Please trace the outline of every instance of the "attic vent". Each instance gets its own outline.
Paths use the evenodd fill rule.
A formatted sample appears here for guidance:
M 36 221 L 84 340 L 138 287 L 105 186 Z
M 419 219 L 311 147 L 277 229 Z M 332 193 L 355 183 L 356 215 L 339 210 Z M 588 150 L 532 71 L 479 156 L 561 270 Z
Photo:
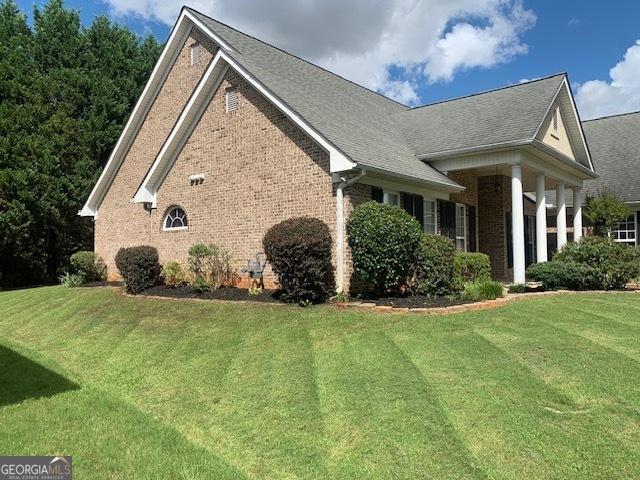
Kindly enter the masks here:
M 191 66 L 196 66 L 200 64 L 201 58 L 201 51 L 202 47 L 201 44 L 195 44 L 191 46 L 190 53 L 190 62 Z
M 225 105 L 227 113 L 232 112 L 237 110 L 238 106 L 238 102 L 237 89 L 233 87 L 226 90 L 225 99 Z
M 554 108 L 552 118 L 553 129 L 556 131 L 558 130 L 558 107 Z

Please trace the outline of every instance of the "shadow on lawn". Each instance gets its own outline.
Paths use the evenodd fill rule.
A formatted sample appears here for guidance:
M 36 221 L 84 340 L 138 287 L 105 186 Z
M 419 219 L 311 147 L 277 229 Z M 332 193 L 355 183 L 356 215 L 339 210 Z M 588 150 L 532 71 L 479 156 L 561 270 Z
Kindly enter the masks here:
M 78 389 L 79 386 L 60 375 L 7 348 L 0 345 L 0 407 L 21 402 L 25 400 L 51 396 L 66 391 Z

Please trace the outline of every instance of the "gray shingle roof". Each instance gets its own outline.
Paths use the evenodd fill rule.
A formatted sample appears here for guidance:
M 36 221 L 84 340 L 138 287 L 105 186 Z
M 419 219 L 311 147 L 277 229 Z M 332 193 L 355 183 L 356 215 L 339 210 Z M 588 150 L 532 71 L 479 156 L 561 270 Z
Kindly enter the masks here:
M 585 121 L 582 124 L 592 157 L 594 165 L 600 175 L 600 178 L 585 182 L 585 189 L 590 193 L 594 194 L 604 189 L 608 190 L 627 202 L 640 202 L 640 112 L 626 114 Z
M 190 9 L 192 13 L 209 28 L 232 46 L 234 52 L 226 52 L 274 94 L 353 161 L 364 167 L 391 172 L 429 182 L 458 186 L 455 182 L 415 157 L 395 121 L 395 114 L 408 110 L 405 106 L 344 79 L 334 74 Z
M 431 155 L 447 151 L 521 140 L 532 139 L 543 120 L 548 109 L 558 92 L 565 75 L 559 74 L 550 77 L 491 91 L 411 109 L 398 114 L 399 121 L 405 134 L 407 141 L 416 155 Z

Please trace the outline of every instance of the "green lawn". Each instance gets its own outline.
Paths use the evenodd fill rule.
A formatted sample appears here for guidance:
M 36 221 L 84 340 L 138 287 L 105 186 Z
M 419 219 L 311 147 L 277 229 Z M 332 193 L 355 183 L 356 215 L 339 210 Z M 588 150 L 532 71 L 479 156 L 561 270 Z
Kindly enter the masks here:
M 638 478 L 640 472 L 640 294 L 556 296 L 523 301 L 495 310 L 437 317 L 349 312 L 327 307 L 308 308 L 224 304 L 126 298 L 113 289 L 69 289 L 50 287 L 0 293 L 0 454 L 72 454 L 76 478 L 274 478 L 380 478 L 513 478 Z

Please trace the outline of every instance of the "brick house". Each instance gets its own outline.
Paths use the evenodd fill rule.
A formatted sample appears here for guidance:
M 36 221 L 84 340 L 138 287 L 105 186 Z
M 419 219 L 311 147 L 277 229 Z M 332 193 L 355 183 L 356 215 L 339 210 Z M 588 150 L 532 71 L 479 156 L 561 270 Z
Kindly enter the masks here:
M 81 214 L 95 218 L 95 251 L 106 260 L 110 278 L 118 275 L 113 261 L 119 247 L 147 244 L 157 247 L 162 261 L 185 261 L 189 245 L 202 241 L 230 250 L 238 268 L 262 249 L 261 240 L 268 227 L 286 218 L 305 215 L 320 218 L 329 226 L 335 245 L 336 282 L 340 291 L 348 288 L 351 271 L 350 255 L 345 236 L 345 220 L 355 206 L 370 199 L 400 205 L 422 224 L 425 231 L 450 236 L 460 250 L 486 252 L 491 258 L 495 278 L 523 283 L 527 262 L 546 259 L 546 190 L 556 190 L 562 201 L 568 188 L 578 200 L 584 180 L 597 178 L 565 73 L 501 89 L 412 109 L 371 91 L 188 8 L 183 8 L 156 66 Z M 566 228 L 566 212 L 560 208 L 558 229 Z M 531 202 L 525 192 L 537 192 L 536 201 Z M 582 217 L 574 216 L 577 227 Z

